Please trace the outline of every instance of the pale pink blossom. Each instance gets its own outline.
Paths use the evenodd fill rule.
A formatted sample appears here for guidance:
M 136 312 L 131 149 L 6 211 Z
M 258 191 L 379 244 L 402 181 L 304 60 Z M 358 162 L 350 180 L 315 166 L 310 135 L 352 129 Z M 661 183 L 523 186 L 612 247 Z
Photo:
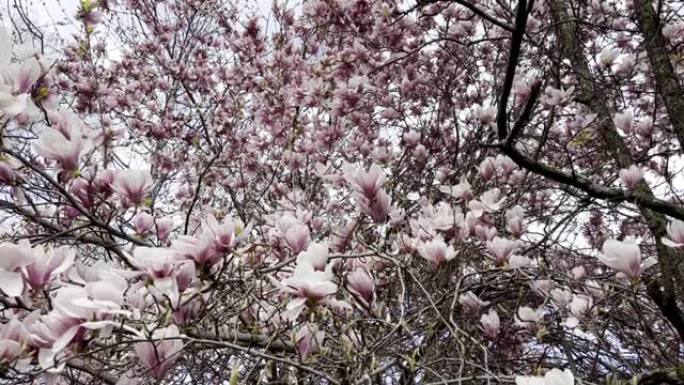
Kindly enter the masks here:
M 174 224 L 173 219 L 166 217 L 168 218 L 163 218 L 155 220 L 156 229 L 157 233 L 157 238 L 161 241 L 166 241 L 171 233 Z
M 508 259 L 508 264 L 510 268 L 516 269 L 527 268 L 531 266 L 532 265 L 532 261 L 531 259 L 527 257 L 522 255 L 514 254 L 515 255 L 511 255 Z
M 154 217 L 148 213 L 144 212 L 141 212 L 132 218 L 132 222 L 134 230 L 137 235 L 142 236 L 150 232 L 154 227 Z
M 419 250 L 420 255 L 427 260 L 432 262 L 438 266 L 455 258 L 457 254 L 453 247 L 447 245 L 441 237 L 439 236 L 427 242 L 423 243 Z
M 176 251 L 170 248 L 152 247 L 146 247 L 140 246 L 135 248 L 131 261 L 133 265 L 152 279 L 157 279 L 171 276 L 174 270 L 174 264 L 177 262 Z
M 566 307 L 571 302 L 573 297 L 573 293 L 569 290 L 564 288 L 554 288 L 549 293 L 552 299 L 561 307 Z
M 485 180 L 489 180 L 495 175 L 496 171 L 496 165 L 494 157 L 486 157 L 480 164 L 478 167 L 479 175 Z
M 507 218 L 506 228 L 509 232 L 517 238 L 524 234 L 526 230 L 525 219 L 525 210 L 521 206 L 517 205 L 512 208 L 506 211 L 506 220 Z
M 634 122 L 634 113 L 632 109 L 627 109 L 620 113 L 616 113 L 613 119 L 615 126 L 620 129 L 627 134 L 631 134 L 633 130 Z
M 598 61 L 599 65 L 603 68 L 609 68 L 613 64 L 620 53 L 620 50 L 616 48 L 612 48 L 606 47 L 599 53 L 598 57 Z
M 281 281 L 281 285 L 284 290 L 297 296 L 304 299 L 320 300 L 326 296 L 337 292 L 337 285 L 332 282 L 332 273 L 330 269 L 326 269 L 326 271 L 316 271 L 309 261 L 305 259 L 297 262 L 293 273 L 291 277 L 286 278 Z
M 492 213 L 498 211 L 501 207 L 501 205 L 505 202 L 506 198 L 504 197 L 500 199 L 499 198 L 501 191 L 497 187 L 492 189 L 488 190 L 482 194 L 479 200 L 473 200 L 468 203 L 468 207 L 475 217 L 479 217 L 486 213 Z
M 463 179 L 459 184 L 452 186 L 440 186 L 439 189 L 442 193 L 447 194 L 457 199 L 468 200 L 472 199 L 473 195 L 471 190 L 471 186 L 467 180 Z
M 169 369 L 173 366 L 184 346 L 178 329 L 174 324 L 167 327 L 154 330 L 150 337 L 150 341 L 134 343 L 134 349 L 143 366 L 149 370 L 157 380 L 161 380 Z
M 644 174 L 642 170 L 637 165 L 633 165 L 626 169 L 620 169 L 619 174 L 620 180 L 630 189 L 634 189 L 643 178 Z
M 22 270 L 25 266 L 29 265 L 34 262 L 34 257 L 28 242 L 20 242 L 19 244 L 5 243 L 0 244 L 0 289 L 6 294 L 11 297 L 19 296 L 23 293 L 25 286 Z
M 293 341 L 301 359 L 305 360 L 312 354 L 318 352 L 323 344 L 325 336 L 325 332 L 318 329 L 317 325 L 308 323 L 301 326 L 293 336 Z
M 37 247 L 30 250 L 34 260 L 23 268 L 24 279 L 32 289 L 37 290 L 41 289 L 45 287 L 60 274 L 64 272 L 71 267 L 75 259 L 75 250 L 68 247 L 62 247 L 55 249 L 45 249 Z
M 73 124 L 68 132 L 61 131 L 51 128 L 44 129 L 35 145 L 36 152 L 45 158 L 54 161 L 58 163 L 60 168 L 65 171 L 71 171 L 77 169 L 81 153 L 84 149 L 84 145 L 81 132 L 77 124 Z
M 656 263 L 652 257 L 642 261 L 641 251 L 636 243 L 628 241 L 621 241 L 610 239 L 603 243 L 602 253 L 598 255 L 599 261 L 611 268 L 625 274 L 630 277 L 639 277 L 644 270 Z
M 483 333 L 490 339 L 495 339 L 499 333 L 500 327 L 500 319 L 497 312 L 493 309 L 490 309 L 488 313 L 481 315 L 480 321 Z
M 463 307 L 465 311 L 471 313 L 475 314 L 479 312 L 482 307 L 486 306 L 491 302 L 481 300 L 476 294 L 471 291 L 467 291 L 459 296 L 458 300 L 459 304 Z
M 489 253 L 485 254 L 494 261 L 496 266 L 501 266 L 505 264 L 508 260 L 510 256 L 514 254 L 518 249 L 518 244 L 516 241 L 507 239 L 507 238 L 496 237 L 492 240 L 486 242 L 486 246 Z
M 617 76 L 625 77 L 631 74 L 635 67 L 636 63 L 636 59 L 634 55 L 628 54 L 620 54 L 615 60 L 611 67 L 612 72 Z
M 574 86 L 567 89 L 557 89 L 551 86 L 546 86 L 544 93 L 540 98 L 542 102 L 551 107 L 559 105 L 569 101 L 574 91 Z
M 661 239 L 662 243 L 667 246 L 671 247 L 676 248 L 684 247 L 684 222 L 673 218 L 668 224 L 666 230 L 668 236 Z
M 150 172 L 146 170 L 141 170 L 128 169 L 118 171 L 115 175 L 111 186 L 116 193 L 118 194 L 125 206 L 136 206 L 142 204 L 146 196 L 153 186 L 153 181 Z
M 562 371 L 558 369 L 552 369 L 543 376 L 515 376 L 515 385 L 574 385 L 575 381 L 572 373 L 568 368 Z
M 373 277 L 363 268 L 358 268 L 346 275 L 346 277 L 349 289 L 357 294 L 369 305 L 373 300 L 375 289 L 375 285 Z
M 518 168 L 517 164 L 513 160 L 507 156 L 500 154 L 498 154 L 495 161 L 496 167 L 501 169 L 506 176 L 510 175 L 514 171 Z
M 327 243 L 322 243 L 312 242 L 308 247 L 306 251 L 299 253 L 297 257 L 297 263 L 303 260 L 305 260 L 312 265 L 315 270 L 320 271 L 324 271 L 328 260 L 329 252 Z
M 515 324 L 520 327 L 528 329 L 532 329 L 536 328 L 538 323 L 542 320 L 543 314 L 541 309 L 536 309 L 536 310 L 526 306 L 522 306 L 517 309 L 515 317 Z

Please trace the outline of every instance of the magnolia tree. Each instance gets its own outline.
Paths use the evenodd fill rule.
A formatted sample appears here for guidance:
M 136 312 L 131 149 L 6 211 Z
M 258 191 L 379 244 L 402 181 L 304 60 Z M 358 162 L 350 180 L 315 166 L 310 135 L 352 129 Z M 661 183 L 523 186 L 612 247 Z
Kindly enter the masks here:
M 2 383 L 109 384 L 471 384 L 678 383 L 684 382 L 684 147 L 684 2 L 673 0 L 386 0 L 307 0 L 300 3 L 242 4 L 219 0 L 83 0 L 73 14 L 79 29 L 61 44 L 36 25 L 20 1 L 8 6 L 0 39 L 0 219 L 0 372 Z

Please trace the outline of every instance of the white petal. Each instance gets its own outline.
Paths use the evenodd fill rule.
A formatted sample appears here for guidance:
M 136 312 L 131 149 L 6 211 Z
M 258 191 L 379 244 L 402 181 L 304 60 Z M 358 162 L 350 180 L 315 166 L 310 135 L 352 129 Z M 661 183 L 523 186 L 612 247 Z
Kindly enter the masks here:
M 24 289 L 24 282 L 21 273 L 16 272 L 12 272 L 0 269 L 0 289 L 8 295 L 8 296 L 13 297 L 20 296 Z

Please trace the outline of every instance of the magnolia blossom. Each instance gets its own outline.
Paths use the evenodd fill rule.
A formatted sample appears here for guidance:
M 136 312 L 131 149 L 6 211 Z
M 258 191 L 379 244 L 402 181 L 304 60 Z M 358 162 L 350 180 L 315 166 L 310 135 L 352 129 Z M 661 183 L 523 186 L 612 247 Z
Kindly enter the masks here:
M 571 371 L 567 369 L 562 371 L 558 369 L 552 369 L 543 376 L 515 376 L 515 385 L 574 385 L 575 381 L 574 377 Z
M 591 296 L 585 295 L 581 295 L 574 294 L 572 300 L 568 306 L 570 313 L 573 315 L 566 321 L 566 325 L 573 327 L 577 326 L 579 323 L 579 321 L 587 319 L 591 314 L 593 306 L 593 300 Z
M 509 175 L 518 168 L 517 164 L 509 157 L 501 154 L 497 154 L 495 163 L 497 167 L 501 169 L 505 175 Z
M 363 268 L 358 268 L 346 275 L 346 277 L 349 289 L 356 293 L 369 305 L 373 300 L 375 289 L 375 285 L 373 277 Z
M 324 271 L 316 271 L 311 263 L 306 259 L 302 259 L 297 262 L 292 276 L 281 281 L 282 288 L 286 291 L 296 295 L 301 298 L 305 299 L 319 300 L 328 295 L 335 293 L 337 290 L 337 285 L 331 281 L 332 277 L 331 265 Z
M 329 254 L 328 247 L 327 243 L 319 243 L 313 242 L 308 246 L 307 250 L 300 253 L 297 257 L 297 263 L 304 260 L 313 266 L 315 270 L 319 271 L 323 271 L 325 269 L 328 259 Z
M 176 253 L 173 249 L 167 248 L 147 247 L 139 246 L 134 251 L 131 261 L 139 270 L 143 272 L 149 277 L 153 279 L 163 278 L 171 276 L 174 270 L 174 266 L 177 260 Z
M 630 189 L 634 189 L 641 180 L 643 179 L 644 175 L 643 171 L 637 165 L 633 165 L 626 169 L 621 169 L 619 173 L 620 180 Z
M 519 326 L 527 329 L 531 329 L 536 328 L 537 324 L 542 320 L 543 314 L 541 309 L 533 309 L 529 307 L 524 306 L 518 308 L 515 317 L 515 324 Z
M 471 186 L 467 180 L 463 179 L 459 184 L 452 186 L 440 186 L 439 189 L 442 193 L 447 194 L 457 199 L 461 199 L 467 201 L 472 199 L 473 195 L 471 190 Z
M 128 169 L 119 171 L 115 174 L 112 186 L 113 190 L 118 194 L 125 206 L 140 205 L 144 200 L 147 194 L 153 186 L 153 181 L 150 172 L 146 170 L 138 170 Z
M 573 293 L 569 290 L 564 288 L 554 288 L 549 293 L 551 297 L 558 305 L 562 307 L 566 307 L 571 302 L 573 297 Z
M 684 221 L 673 219 L 667 226 L 667 233 L 668 237 L 662 237 L 662 243 L 667 246 L 676 248 L 680 247 L 684 247 Z
M 25 286 L 22 274 L 22 269 L 26 266 L 34 262 L 34 257 L 31 252 L 28 242 L 21 242 L 18 244 L 4 243 L 0 244 L 0 289 L 9 296 L 14 297 L 22 294 Z
M 526 256 L 514 254 L 515 255 L 511 255 L 508 259 L 508 264 L 510 268 L 517 269 L 526 268 L 531 266 L 532 264 L 532 260 Z
M 23 62 L 17 63 L 11 63 L 13 48 L 12 39 L 4 28 L 0 28 L 0 51 L 3 55 L 0 59 L 0 115 L 14 117 L 28 111 L 32 116 L 40 112 L 31 99 L 31 94 L 32 88 L 43 72 L 39 61 L 34 58 L 27 58 Z
M 525 210 L 521 206 L 517 205 L 512 208 L 506 211 L 506 216 L 507 222 L 506 229 L 512 234 L 516 237 L 519 237 L 526 232 L 526 226 L 524 221 L 525 215 Z
M 174 363 L 178 357 L 184 346 L 178 328 L 173 324 L 167 327 L 154 330 L 148 342 L 139 342 L 134 345 L 134 349 L 143 366 L 149 370 L 157 380 L 161 380 L 169 369 Z
M 620 113 L 616 113 L 613 119 L 615 126 L 620 129 L 627 134 L 632 133 L 634 122 L 634 113 L 632 109 L 627 109 Z
M 480 319 L 481 326 L 483 331 L 485 335 L 491 339 L 495 339 L 499 333 L 500 327 L 500 319 L 497 312 L 492 308 L 487 314 L 483 314 Z
M 559 105 L 569 100 L 572 95 L 574 91 L 574 86 L 567 89 L 557 89 L 548 85 L 545 89 L 544 94 L 539 98 L 542 102 L 551 107 Z
M 153 229 L 155 225 L 154 221 L 154 217 L 148 213 L 144 212 L 140 212 L 132 219 L 132 223 L 134 228 L 135 233 L 142 236 L 148 233 Z
M 310 355 L 319 351 L 323 343 L 325 336 L 325 332 L 318 329 L 317 325 L 307 323 L 300 327 L 293 336 L 293 341 L 302 360 L 306 360 Z
M 491 302 L 481 300 L 476 294 L 471 291 L 467 291 L 467 292 L 459 296 L 458 300 L 460 305 L 468 312 L 477 314 L 481 308 L 489 304 Z
M 480 164 L 478 168 L 481 177 L 485 180 L 491 179 L 491 177 L 495 175 L 496 171 L 496 167 L 495 158 L 491 157 L 486 157 Z
M 420 255 L 427 260 L 432 262 L 436 265 L 440 265 L 451 260 L 456 257 L 457 254 L 453 247 L 447 245 L 441 236 L 438 236 L 430 241 L 423 243 L 419 250 Z
M 533 290 L 541 296 L 546 297 L 552 289 L 553 289 L 554 285 L 553 281 L 546 279 L 538 279 L 531 282 L 530 285 Z
M 42 156 L 47 159 L 57 162 L 62 170 L 67 171 L 71 171 L 77 169 L 80 156 L 84 148 L 81 131 L 77 124 L 73 124 L 67 132 L 50 128 L 46 128 L 41 134 L 35 144 L 36 151 Z
M 605 265 L 630 277 L 639 277 L 644 270 L 656 263 L 655 259 L 651 258 L 647 258 L 642 262 L 641 253 L 639 247 L 636 243 L 628 241 L 619 241 L 610 239 L 605 241 L 602 249 L 602 253 L 598 255 L 598 259 Z
M 479 200 L 473 200 L 469 202 L 468 206 L 471 211 L 476 217 L 480 217 L 484 213 L 490 213 L 498 211 L 503 203 L 505 202 L 506 197 L 498 199 L 501 192 L 499 188 L 494 188 L 487 191 L 482 194 Z
M 508 261 L 509 257 L 514 254 L 518 247 L 518 242 L 504 238 L 498 237 L 494 237 L 494 239 L 486 242 L 486 246 L 489 253 L 485 255 L 494 261 L 496 266 L 501 266 Z
M 66 271 L 73 263 L 75 259 L 75 250 L 67 247 L 62 247 L 55 249 L 34 248 L 31 251 L 33 261 L 25 266 L 23 270 L 24 278 L 31 288 L 35 290 L 42 289 L 58 275 Z
M 614 62 L 620 53 L 620 50 L 616 48 L 610 48 L 606 47 L 600 52 L 598 56 L 598 62 L 601 67 L 606 68 L 610 67 Z
M 479 104 L 475 104 L 472 108 L 475 117 L 483 123 L 486 124 L 490 124 L 494 122 L 496 118 L 497 110 L 496 106 L 480 106 Z
M 620 54 L 615 60 L 611 67 L 612 72 L 617 76 L 626 76 L 630 75 L 633 71 L 636 64 L 636 60 L 634 56 L 630 54 Z

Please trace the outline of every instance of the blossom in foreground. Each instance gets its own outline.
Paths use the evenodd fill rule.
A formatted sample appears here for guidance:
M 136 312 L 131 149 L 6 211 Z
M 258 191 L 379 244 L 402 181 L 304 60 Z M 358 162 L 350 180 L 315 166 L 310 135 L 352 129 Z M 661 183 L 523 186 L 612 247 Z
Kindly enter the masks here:
M 161 380 L 178 357 L 183 348 L 184 344 L 180 338 L 180 333 L 178 329 L 174 324 L 165 328 L 156 329 L 152 334 L 149 341 L 145 342 L 139 342 L 134 345 L 134 349 L 143 366 L 149 370 L 157 380 Z
M 32 255 L 30 247 L 26 241 L 18 244 L 6 243 L 0 244 L 0 289 L 6 294 L 11 297 L 20 296 L 24 290 L 25 285 L 22 273 L 22 268 L 32 263 L 34 259 Z
M 314 324 L 306 324 L 301 326 L 293 336 L 293 341 L 302 360 L 306 360 L 311 354 L 318 352 L 325 338 L 325 332 L 318 329 L 318 327 Z
M 47 159 L 56 162 L 61 170 L 68 171 L 72 171 L 78 168 L 79 159 L 84 148 L 84 143 L 82 138 L 82 134 L 77 124 L 72 124 L 68 132 L 50 128 L 46 128 L 39 137 L 35 145 L 36 152 Z
M 567 369 L 562 371 L 558 369 L 552 369 L 543 376 L 515 376 L 515 385 L 574 385 L 575 381 L 574 377 L 571 371 Z
M 491 302 L 481 300 L 476 294 L 471 291 L 467 291 L 467 292 L 459 296 L 458 303 L 463 307 L 465 311 L 470 313 L 477 314 L 483 306 L 487 305 Z
M 624 274 L 632 278 L 639 277 L 644 270 L 656 263 L 655 258 L 646 258 L 643 262 L 639 247 L 636 243 L 628 241 L 621 241 L 610 239 L 605 241 L 602 249 L 602 253 L 598 255 L 598 260 L 607 266 Z
M 667 237 L 662 237 L 662 243 L 667 246 L 672 247 L 684 247 L 684 221 L 676 220 L 676 219 L 667 224 Z

